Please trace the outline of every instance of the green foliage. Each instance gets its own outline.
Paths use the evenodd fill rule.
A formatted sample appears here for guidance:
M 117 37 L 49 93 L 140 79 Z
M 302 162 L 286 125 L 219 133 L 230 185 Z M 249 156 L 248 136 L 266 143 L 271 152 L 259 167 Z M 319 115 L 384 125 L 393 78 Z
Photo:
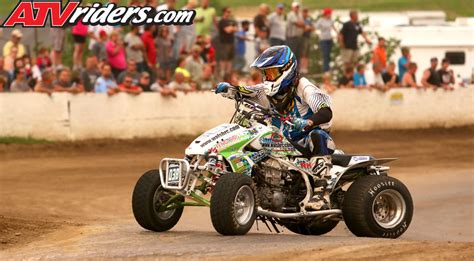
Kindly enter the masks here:
M 26 137 L 5 136 L 7 137 L 0 137 L 0 144 L 24 144 L 28 145 L 35 144 L 51 144 L 55 142 L 43 139 L 35 139 L 30 137 L 24 138 Z

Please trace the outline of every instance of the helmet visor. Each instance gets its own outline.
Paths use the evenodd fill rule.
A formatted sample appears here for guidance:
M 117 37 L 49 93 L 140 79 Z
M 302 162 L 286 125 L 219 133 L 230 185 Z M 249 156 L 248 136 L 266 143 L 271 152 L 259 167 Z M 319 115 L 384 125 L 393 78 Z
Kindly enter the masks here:
M 265 69 L 262 70 L 266 81 L 276 81 L 282 74 L 280 70 L 281 69 L 277 67 L 274 67 Z

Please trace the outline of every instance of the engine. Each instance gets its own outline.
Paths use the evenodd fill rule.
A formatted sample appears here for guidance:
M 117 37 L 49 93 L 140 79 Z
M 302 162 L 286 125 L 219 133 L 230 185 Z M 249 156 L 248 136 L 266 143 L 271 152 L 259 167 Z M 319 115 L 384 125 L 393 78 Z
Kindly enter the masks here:
M 281 211 L 287 209 L 295 209 L 300 199 L 302 199 L 299 194 L 301 194 L 301 177 L 297 174 L 293 173 L 289 171 L 277 161 L 273 159 L 269 159 L 259 164 L 255 168 L 255 180 L 258 188 L 257 190 L 257 194 L 260 201 L 260 206 L 265 209 L 270 209 L 274 211 Z M 303 182 L 303 197 L 304 199 L 305 188 Z

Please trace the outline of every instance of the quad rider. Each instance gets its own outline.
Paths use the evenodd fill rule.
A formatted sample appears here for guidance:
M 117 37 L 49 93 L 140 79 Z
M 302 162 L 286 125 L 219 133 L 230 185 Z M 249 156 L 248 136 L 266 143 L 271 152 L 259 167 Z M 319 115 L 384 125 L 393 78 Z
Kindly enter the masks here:
M 281 129 L 284 136 L 305 156 L 309 158 L 314 165 L 313 170 L 318 177 L 315 181 L 313 197 L 305 207 L 313 210 L 328 209 L 327 201 L 324 197 L 327 184 L 329 178 L 330 156 L 335 150 L 335 145 L 329 134 L 332 121 L 331 98 L 314 84 L 299 74 L 296 57 L 288 46 L 281 45 L 268 48 L 252 63 L 251 67 L 260 71 L 263 76 L 263 83 L 252 86 L 234 86 L 226 82 L 219 83 L 216 88 L 215 93 L 238 92 L 245 96 L 252 97 L 264 106 L 273 108 L 281 114 L 291 119 L 292 125 L 284 124 L 280 118 L 272 118 L 272 124 Z

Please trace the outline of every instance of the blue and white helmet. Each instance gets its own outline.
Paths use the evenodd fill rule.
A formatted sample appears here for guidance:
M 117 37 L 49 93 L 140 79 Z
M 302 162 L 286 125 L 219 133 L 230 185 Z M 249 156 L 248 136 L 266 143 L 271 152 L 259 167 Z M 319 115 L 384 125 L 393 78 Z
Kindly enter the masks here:
M 267 96 L 283 95 L 289 92 L 298 76 L 297 69 L 297 61 L 295 55 L 288 46 L 284 45 L 274 46 L 267 49 L 261 54 L 256 59 L 249 67 L 258 69 L 262 72 L 264 79 L 265 92 Z

